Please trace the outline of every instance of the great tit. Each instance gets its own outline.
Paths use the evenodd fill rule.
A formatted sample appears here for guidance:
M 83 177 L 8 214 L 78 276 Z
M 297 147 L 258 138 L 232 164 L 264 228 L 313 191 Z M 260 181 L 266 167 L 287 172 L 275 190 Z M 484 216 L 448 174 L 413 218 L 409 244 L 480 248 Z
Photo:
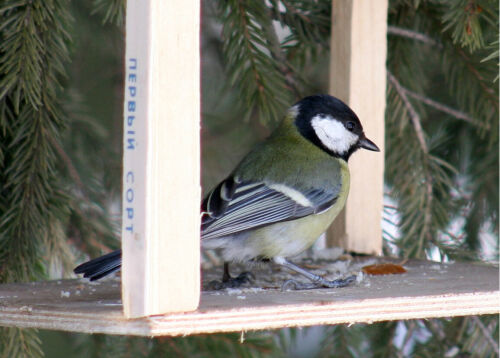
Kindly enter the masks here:
M 292 283 L 294 288 L 339 287 L 349 284 L 354 278 L 329 281 L 292 263 L 288 259 L 308 249 L 329 226 L 344 206 L 349 191 L 350 177 L 347 160 L 359 147 L 372 151 L 379 151 L 378 147 L 366 137 L 357 115 L 342 101 L 329 95 L 315 95 L 304 98 L 291 107 L 281 123 L 271 136 L 248 153 L 229 176 L 214 188 L 202 202 L 201 241 L 203 249 L 219 249 L 225 262 L 221 287 L 235 287 L 248 279 L 246 272 L 233 279 L 229 273 L 229 262 L 272 261 L 304 276 L 311 280 L 310 284 Z M 119 250 L 77 266 L 74 271 L 96 281 L 121 267 L 121 251 Z

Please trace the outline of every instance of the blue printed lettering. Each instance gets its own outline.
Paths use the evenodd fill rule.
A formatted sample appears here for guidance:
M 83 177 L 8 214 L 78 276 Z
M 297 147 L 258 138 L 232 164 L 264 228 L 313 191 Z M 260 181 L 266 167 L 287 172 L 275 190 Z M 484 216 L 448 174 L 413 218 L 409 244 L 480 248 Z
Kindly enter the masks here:
M 128 111 L 131 112 L 135 112 L 136 106 L 136 102 L 134 101 L 128 101 Z
M 135 116 L 131 115 L 130 114 L 127 118 L 127 125 L 129 126 L 133 126 L 133 123 L 135 119 Z
M 131 171 L 129 171 L 126 176 L 126 182 L 129 183 L 134 183 L 134 173 Z
M 128 138 L 127 140 L 128 144 L 127 149 L 130 150 L 134 150 L 135 148 L 135 138 Z
M 132 188 L 129 188 L 126 192 L 126 198 L 127 202 L 131 203 L 134 199 L 134 192 Z
M 129 61 L 130 64 L 129 67 L 130 70 L 134 70 L 137 69 L 137 59 L 135 58 L 130 58 Z

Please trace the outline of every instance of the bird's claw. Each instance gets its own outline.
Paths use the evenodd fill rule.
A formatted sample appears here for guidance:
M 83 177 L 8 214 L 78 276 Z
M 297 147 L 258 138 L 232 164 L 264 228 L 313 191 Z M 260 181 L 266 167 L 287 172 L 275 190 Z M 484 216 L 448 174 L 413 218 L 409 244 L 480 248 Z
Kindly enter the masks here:
M 356 275 L 352 275 L 344 279 L 339 279 L 331 281 L 325 280 L 324 281 L 320 283 L 323 287 L 332 288 L 339 288 L 348 286 L 348 285 L 356 280 Z
M 281 291 L 302 290 L 303 290 L 311 289 L 319 287 L 315 284 L 311 283 L 305 284 L 307 283 L 301 283 L 297 281 L 290 279 L 283 283 L 282 288 L 281 286 Z
M 301 283 L 291 279 L 284 282 L 281 288 L 282 291 L 297 290 L 305 290 L 319 288 L 339 288 L 347 286 L 356 280 L 356 276 L 352 275 L 344 279 L 339 279 L 331 281 L 322 278 L 318 282 L 312 283 Z
M 220 290 L 228 288 L 238 288 L 246 284 L 250 284 L 255 280 L 255 276 L 250 272 L 246 271 L 235 277 L 236 278 L 231 277 L 225 280 L 221 281 L 214 280 L 209 283 L 208 288 L 211 290 Z

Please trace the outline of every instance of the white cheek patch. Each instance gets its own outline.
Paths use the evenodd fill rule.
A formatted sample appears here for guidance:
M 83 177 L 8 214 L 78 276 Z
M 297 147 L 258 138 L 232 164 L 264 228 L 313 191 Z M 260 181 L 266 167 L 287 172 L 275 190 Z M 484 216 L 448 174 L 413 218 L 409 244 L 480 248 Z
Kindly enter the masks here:
M 329 116 L 322 116 L 318 115 L 311 120 L 311 124 L 317 136 L 325 147 L 326 147 L 335 153 L 342 154 L 346 153 L 352 146 L 356 144 L 359 138 L 357 135 L 347 130 L 342 123 Z

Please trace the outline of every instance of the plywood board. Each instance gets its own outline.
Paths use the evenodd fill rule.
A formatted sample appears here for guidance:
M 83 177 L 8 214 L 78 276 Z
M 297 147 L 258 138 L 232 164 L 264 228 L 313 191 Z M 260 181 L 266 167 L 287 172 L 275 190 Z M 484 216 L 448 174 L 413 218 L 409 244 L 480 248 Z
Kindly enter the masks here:
M 369 254 L 382 254 L 382 233 L 381 224 L 383 204 L 384 148 L 384 128 L 386 76 L 386 61 L 387 43 L 386 39 L 388 0 L 367 1 L 363 0 L 332 0 L 332 27 L 330 61 L 330 93 L 345 101 L 359 117 L 368 138 L 375 142 L 380 149 L 381 153 L 358 150 L 349 160 L 351 175 L 351 185 L 345 211 L 338 216 L 328 233 L 330 246 L 341 246 L 347 250 Z
M 0 285 L 0 325 L 96 333 L 151 336 L 168 335 L 172 336 L 208 333 L 272 329 L 284 327 L 383 321 L 392 320 L 489 314 L 498 314 L 500 310 L 499 276 L 497 267 L 457 263 L 445 264 L 417 261 L 412 261 L 404 265 L 408 272 L 400 275 L 369 276 L 353 286 L 337 289 L 322 289 L 282 292 L 277 288 L 266 289 L 258 288 L 202 292 L 200 307 L 194 312 L 159 315 L 144 318 L 126 319 L 122 311 L 119 280 L 91 283 L 84 280 L 68 280 L 22 284 Z M 214 275 L 207 274 L 207 280 Z
M 123 264 L 123 306 L 126 317 L 137 317 L 160 313 L 193 310 L 197 307 L 200 295 L 199 204 L 201 200 L 200 177 L 200 56 L 199 52 L 200 2 L 195 0 L 175 1 L 129 0 L 127 4 L 126 53 L 125 65 L 124 140 L 122 238 Z

